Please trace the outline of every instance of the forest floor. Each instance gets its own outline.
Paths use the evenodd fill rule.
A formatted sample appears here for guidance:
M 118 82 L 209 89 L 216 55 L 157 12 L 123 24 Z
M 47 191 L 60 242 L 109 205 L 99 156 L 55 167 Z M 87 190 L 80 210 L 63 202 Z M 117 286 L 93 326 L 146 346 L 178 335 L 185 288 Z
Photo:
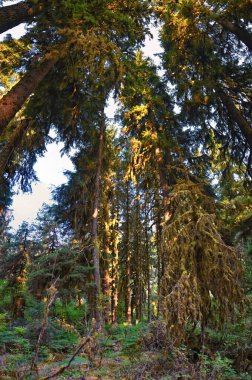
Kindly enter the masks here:
M 167 347 L 161 347 L 164 340 L 164 325 L 159 320 L 148 324 L 140 324 L 136 326 L 118 325 L 110 327 L 105 334 L 92 335 L 89 340 L 83 339 L 84 344 L 81 350 L 78 350 L 78 344 L 65 352 L 50 353 L 46 358 L 41 357 L 41 352 L 36 370 L 30 371 L 30 359 L 18 367 L 12 367 L 9 361 L 9 368 L 4 368 L 1 364 L 5 359 L 0 357 L 0 380 L 47 380 L 51 379 L 60 380 L 113 380 L 195 380 L 252 380 L 252 360 L 251 331 L 251 323 L 245 326 L 231 326 L 228 334 L 217 333 L 213 330 L 208 332 L 207 346 L 202 356 L 198 338 L 200 334 L 196 333 L 188 346 L 182 346 L 178 349 L 171 350 Z

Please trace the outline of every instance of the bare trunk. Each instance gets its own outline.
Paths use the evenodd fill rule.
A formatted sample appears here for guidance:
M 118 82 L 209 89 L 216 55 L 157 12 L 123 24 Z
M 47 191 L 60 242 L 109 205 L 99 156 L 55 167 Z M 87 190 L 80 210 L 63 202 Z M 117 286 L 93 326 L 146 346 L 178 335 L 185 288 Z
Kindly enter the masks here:
M 28 1 L 23 1 L 16 4 L 8 5 L 10 6 L 5 6 L 0 8 L 0 34 L 5 32 L 16 26 L 18 26 L 20 23 L 27 22 L 31 21 L 34 16 L 35 15 L 41 11 L 42 7 L 40 6 L 36 6 L 32 5 L 32 3 Z
M 136 315 L 136 323 L 142 320 L 142 298 L 143 286 L 142 282 L 143 270 L 142 260 L 141 243 L 141 222 L 140 211 L 139 194 L 139 190 L 137 187 L 136 200 L 135 208 L 136 210 L 136 225 L 134 231 L 135 229 L 135 239 L 134 256 L 135 258 L 134 263 L 136 276 L 135 281 L 135 295 Z
M 109 270 L 110 262 L 110 219 L 109 221 L 110 207 L 109 200 L 107 196 L 105 196 L 103 207 L 104 212 L 103 215 L 103 250 L 102 259 L 101 264 L 102 262 L 102 293 L 104 297 L 103 310 L 103 317 L 105 324 L 109 323 L 111 294 L 110 283 L 111 282 Z M 105 191 L 107 195 L 111 184 L 112 182 L 108 181 Z
M 241 41 L 248 47 L 248 49 L 252 51 L 252 34 L 245 29 L 234 23 L 228 20 L 224 20 L 218 19 L 217 22 L 227 30 L 227 31 L 232 33 Z
M 129 213 L 130 211 L 130 207 L 129 182 L 127 182 L 126 195 L 126 239 L 125 243 L 126 245 L 125 250 L 126 248 L 126 280 L 125 301 L 125 316 L 126 320 L 130 325 L 131 323 L 131 265 L 130 244 L 130 217 Z
M 113 229 L 111 235 L 111 253 L 112 257 L 111 280 L 111 323 L 116 323 L 117 319 L 118 296 L 118 244 L 119 240 L 118 233 L 118 210 L 116 210 L 115 205 L 115 198 L 113 198 L 112 214 L 111 216 L 113 221 Z
M 156 156 L 157 160 L 157 170 L 159 175 L 160 187 L 162 192 L 164 212 L 164 223 L 168 223 L 171 218 L 170 207 L 170 197 L 169 186 L 168 181 L 166 177 L 166 164 L 163 153 L 158 146 L 155 151 Z M 160 290 L 161 280 L 164 274 L 164 268 L 165 264 L 164 262 L 165 260 L 164 253 L 161 241 L 162 241 L 162 219 L 160 214 L 158 210 L 157 227 L 157 234 L 156 232 L 157 239 L 158 261 L 158 272 L 159 270 L 158 277 L 158 315 L 160 312 L 160 294 L 161 296 Z M 159 201 L 157 205 L 159 211 Z
M 41 82 L 53 67 L 58 59 L 58 57 L 49 54 L 44 58 L 23 77 L 8 93 L 4 95 L 0 101 L 0 136 L 1 136 L 6 127 L 16 114 L 22 107 L 28 98 L 37 88 Z
M 149 222 L 148 217 L 148 210 L 147 205 L 148 207 L 148 201 L 147 194 L 145 194 L 145 228 L 144 226 L 145 230 L 144 229 L 145 235 L 145 246 L 146 266 L 146 271 L 147 291 L 147 312 L 148 322 L 150 322 L 151 318 L 151 290 L 150 277 L 151 271 L 150 264 L 150 254 L 149 243 L 148 226 Z
M 244 117 L 240 111 L 235 105 L 230 95 L 227 95 L 223 90 L 219 88 L 218 91 L 219 94 L 223 103 L 227 109 L 230 115 L 237 124 L 240 130 L 246 141 L 249 145 L 251 150 L 252 150 L 252 128 Z
M 98 158 L 96 176 L 95 181 L 94 196 L 94 200 L 92 220 L 92 240 L 93 246 L 92 255 L 92 259 L 94 267 L 94 275 L 95 289 L 94 293 L 95 301 L 95 311 L 96 327 L 98 331 L 101 328 L 102 324 L 101 307 L 100 303 L 101 291 L 100 264 L 99 242 L 98 237 L 98 216 L 99 208 L 100 188 L 101 174 L 103 157 L 104 143 L 105 121 L 104 109 L 101 116 L 101 122 L 99 142 Z
M 161 279 L 164 273 L 164 262 L 161 241 L 162 230 L 161 221 L 160 204 L 159 199 L 156 199 L 156 217 L 155 215 L 156 223 L 156 239 L 157 259 L 157 270 L 158 294 L 157 315 L 158 317 L 160 314 L 160 289 Z

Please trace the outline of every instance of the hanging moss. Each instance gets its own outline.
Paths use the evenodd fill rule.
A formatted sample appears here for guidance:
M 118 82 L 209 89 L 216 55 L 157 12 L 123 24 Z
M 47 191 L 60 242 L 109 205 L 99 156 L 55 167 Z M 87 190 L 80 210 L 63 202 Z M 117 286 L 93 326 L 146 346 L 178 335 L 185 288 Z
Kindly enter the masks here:
M 234 249 L 224 243 L 217 229 L 214 215 L 215 205 L 212 199 L 204 195 L 199 186 L 189 182 L 176 185 L 171 195 L 170 205 L 172 218 L 163 228 L 163 248 L 165 256 L 165 269 L 161 284 L 162 306 L 162 311 L 166 321 L 171 339 L 177 344 L 184 340 L 186 333 L 186 328 L 189 323 L 196 325 L 199 321 L 203 325 L 214 316 L 216 324 L 220 326 L 226 320 L 234 318 L 236 311 L 242 310 L 244 303 L 243 289 L 241 287 L 242 266 Z

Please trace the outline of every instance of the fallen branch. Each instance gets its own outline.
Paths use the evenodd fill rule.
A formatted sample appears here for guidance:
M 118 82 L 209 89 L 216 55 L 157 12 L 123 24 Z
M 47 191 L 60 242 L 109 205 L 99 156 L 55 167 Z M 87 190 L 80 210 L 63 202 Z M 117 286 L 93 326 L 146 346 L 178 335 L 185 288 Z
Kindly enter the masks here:
M 40 380 L 46 380 L 51 379 L 61 374 L 70 367 L 71 364 L 74 360 L 76 356 L 77 356 L 87 343 L 91 341 L 92 339 L 89 335 L 81 344 L 70 359 L 67 365 L 66 365 L 62 367 L 56 372 L 53 374 L 43 378 Z

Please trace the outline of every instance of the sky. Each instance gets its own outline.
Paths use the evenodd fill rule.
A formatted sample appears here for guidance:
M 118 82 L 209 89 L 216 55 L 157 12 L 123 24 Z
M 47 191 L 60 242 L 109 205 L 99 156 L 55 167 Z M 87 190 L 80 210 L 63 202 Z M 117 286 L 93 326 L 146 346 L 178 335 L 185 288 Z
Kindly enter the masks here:
M 24 194 L 16 189 L 16 193 L 13 198 L 12 208 L 13 212 L 13 218 L 11 225 L 15 230 L 24 221 L 31 223 L 35 219 L 38 212 L 44 203 L 51 203 L 51 191 L 54 187 L 66 182 L 66 177 L 63 173 L 67 170 L 72 170 L 73 168 L 70 158 L 65 155 L 61 155 L 60 151 L 63 147 L 63 143 L 52 143 L 47 146 L 47 150 L 42 158 L 41 156 L 35 165 L 35 170 L 39 181 L 32 184 L 32 192 Z M 146 37 L 145 46 L 143 49 L 145 55 L 151 57 L 158 65 L 159 59 L 155 54 L 162 52 L 158 39 L 158 31 L 152 27 L 151 32 L 154 38 Z M 8 31 L 8 34 L 11 34 L 13 38 L 19 38 L 25 31 L 24 24 L 22 24 Z M 115 104 L 111 98 L 106 109 L 106 117 L 113 118 L 115 110 Z M 5 5 L 9 3 L 14 3 L 14 1 L 6 2 Z M 2 39 L 4 35 L 0 35 L 0 40 Z

